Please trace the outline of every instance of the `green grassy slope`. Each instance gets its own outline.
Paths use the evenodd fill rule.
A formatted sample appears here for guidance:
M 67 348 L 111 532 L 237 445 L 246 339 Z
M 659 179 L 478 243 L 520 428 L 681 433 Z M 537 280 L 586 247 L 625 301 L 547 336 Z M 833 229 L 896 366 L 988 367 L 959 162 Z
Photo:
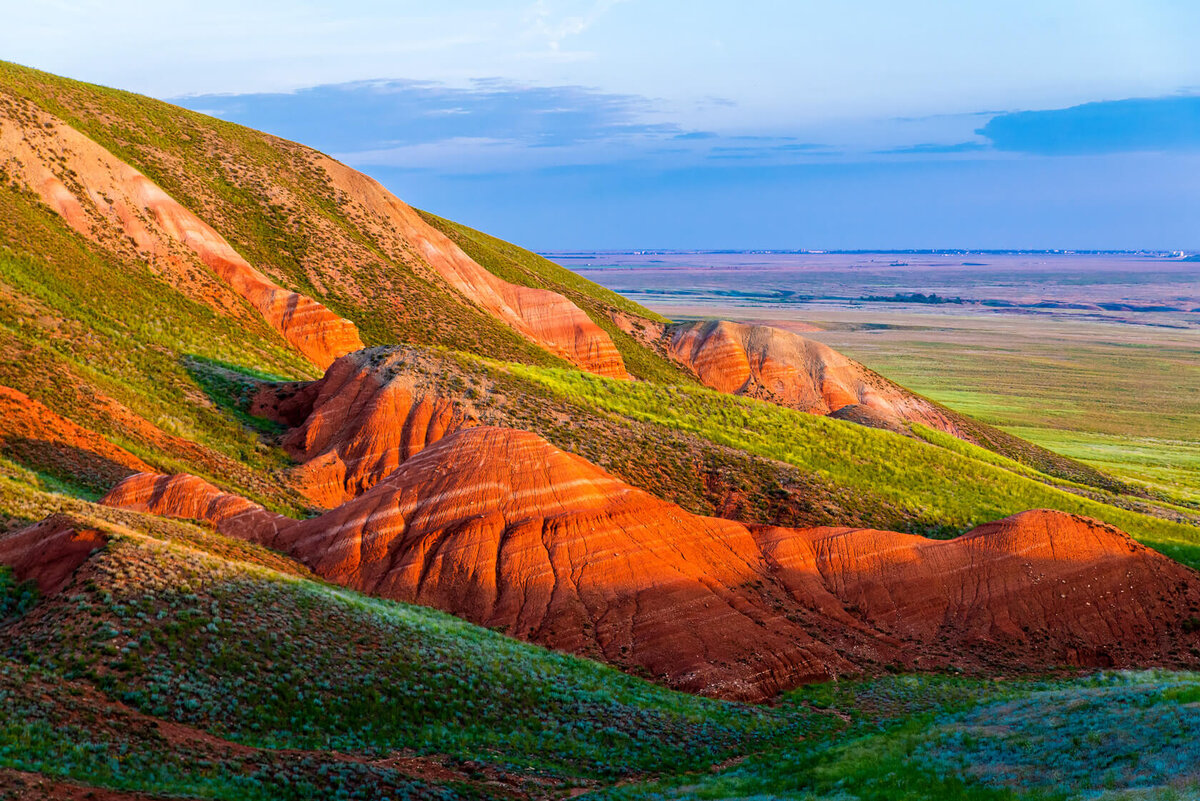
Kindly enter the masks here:
M 646 324 L 666 325 L 669 320 L 538 255 L 512 244 L 427 212 L 420 212 L 424 219 L 447 235 L 474 260 L 494 274 L 514 284 L 555 291 L 567 297 L 588 314 L 591 319 L 607 332 L 620 352 L 630 373 L 639 379 L 669 384 L 697 382 L 695 378 L 666 356 L 626 333 L 613 322 L 613 314 L 624 315 L 635 325 L 647 330 Z
M 506 365 L 503 370 L 536 382 L 565 398 L 634 419 L 692 433 L 710 441 L 796 466 L 838 486 L 889 501 L 933 529 L 942 528 L 951 533 L 1030 508 L 1048 508 L 1095 517 L 1118 526 L 1145 543 L 1189 565 L 1200 566 L 1200 529 L 1192 525 L 1139 513 L 1051 487 L 1052 479 L 1029 468 L 949 437 L 935 438 L 928 443 L 881 431 L 695 387 L 666 387 L 643 383 L 630 386 L 573 371 Z
M 629 785 L 591 796 L 609 799 L 707 799 L 762 798 L 814 801 L 854 798 L 863 801 L 1062 801 L 1085 798 L 1112 801 L 1179 800 L 1196 797 L 1200 790 L 1200 706 L 1200 675 L 1185 673 L 1102 673 L 1090 678 L 986 683 L 945 677 L 904 677 L 808 687 L 787 695 L 781 708 L 826 711 L 824 725 L 813 726 L 805 740 L 763 749 L 732 768 L 717 773 Z
M 93 248 L 27 195 L 0 188 L 0 369 L 0 384 L 18 389 L 72 420 L 101 433 L 163 471 L 193 470 L 276 507 L 297 508 L 298 499 L 270 476 L 289 461 L 278 449 L 264 447 L 254 435 L 208 400 L 187 358 L 201 357 L 215 363 L 231 362 L 263 376 L 313 378 L 315 371 L 264 325 L 239 325 L 173 289 L 141 263 L 120 260 Z M 169 447 L 167 442 L 154 442 L 113 414 L 97 397 L 110 398 L 158 428 L 166 436 L 184 439 L 196 447 Z M 59 480 L 70 482 L 74 476 L 57 474 Z M 89 487 L 88 492 L 103 492 L 108 487 Z
M 265 134 L 132 93 L 74 81 L 0 61 L 0 92 L 31 101 L 72 125 L 150 177 L 177 200 L 218 230 L 246 259 L 282 285 L 312 297 L 355 323 L 367 344 L 402 342 L 439 345 L 541 364 L 565 364 L 477 308 L 459 300 L 449 288 L 423 270 L 417 256 L 390 253 L 355 220 L 347 217 L 320 169 L 314 165 L 315 151 Z

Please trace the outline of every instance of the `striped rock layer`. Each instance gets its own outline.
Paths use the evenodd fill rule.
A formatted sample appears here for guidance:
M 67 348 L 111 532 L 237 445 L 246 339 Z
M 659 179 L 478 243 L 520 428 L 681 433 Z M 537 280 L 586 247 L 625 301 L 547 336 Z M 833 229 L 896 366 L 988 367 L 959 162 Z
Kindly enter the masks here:
M 210 269 L 237 295 L 247 301 L 286 341 L 318 367 L 325 368 L 339 356 L 363 347 L 355 326 L 311 298 L 280 287 L 246 261 L 218 232 L 176 201 L 143 174 L 70 125 L 40 110 L 22 110 L 6 102 L 0 109 L 0 161 L 79 233 L 96 241 L 130 239 L 141 254 L 155 257 L 156 263 L 173 265 L 178 273 L 188 272 L 180 262 L 181 253 L 190 253 Z
M 672 687 L 727 698 L 758 701 L 806 681 L 891 667 L 1034 670 L 1060 665 L 1195 665 L 1183 622 L 1200 603 L 1197 574 L 1095 521 L 1052 511 L 1031 511 L 980 527 L 955 540 L 939 541 L 895 532 L 841 528 L 785 529 L 698 516 L 629 486 L 590 463 L 523 431 L 479 426 L 455 432 L 426 447 L 362 495 L 319 517 L 299 522 L 274 514 L 192 477 L 145 474 L 127 478 L 104 501 L 110 505 L 211 521 L 221 531 L 291 554 L 326 579 L 379 596 L 433 606 L 518 637 L 652 675 Z
M 763 399 L 813 414 L 834 414 L 858 421 L 914 421 L 957 435 L 956 425 L 938 408 L 825 345 L 782 329 L 724 321 L 710 321 L 675 325 L 668 330 L 668 350 L 672 358 L 691 369 L 704 384 L 719 391 Z
M 340 358 L 317 382 L 264 387 L 255 399 L 252 412 L 292 426 L 281 444 L 301 464 L 289 471 L 290 483 L 305 497 L 322 508 L 333 508 L 366 491 L 426 446 L 457 430 L 477 424 L 474 418 L 449 399 L 419 387 L 410 372 L 388 369 L 388 363 L 376 364 L 376 350 L 362 350 Z

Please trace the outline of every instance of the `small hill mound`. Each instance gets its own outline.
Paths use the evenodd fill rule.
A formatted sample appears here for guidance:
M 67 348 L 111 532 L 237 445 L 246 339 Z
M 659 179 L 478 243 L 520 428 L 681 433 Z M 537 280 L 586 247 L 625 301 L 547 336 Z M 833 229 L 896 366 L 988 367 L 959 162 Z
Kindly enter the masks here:
M 414 374 L 386 368 L 384 352 L 363 351 L 339 359 L 318 382 L 265 387 L 256 394 L 251 411 L 295 427 L 283 438 L 282 445 L 301 464 L 289 472 L 299 491 L 319 506 L 331 508 L 362 493 L 424 447 L 476 421 L 455 402 L 419 385 Z
M 670 355 L 693 370 L 705 385 L 723 392 L 762 399 L 810 413 L 826 415 L 848 406 L 859 406 L 872 415 L 895 421 L 916 421 L 953 434 L 958 428 L 931 403 L 883 378 L 827 346 L 779 328 L 722 321 L 711 321 L 676 325 L 668 329 Z
M 1056 665 L 1177 665 L 1197 662 L 1184 644 L 1183 623 L 1200 598 L 1196 574 L 1096 521 L 1051 511 L 1026 512 L 945 542 L 888 531 L 841 528 L 786 529 L 697 516 L 623 483 L 590 463 L 525 432 L 482 426 L 465 429 L 428 446 L 365 494 L 320 517 L 297 522 L 253 510 L 211 519 L 220 530 L 288 553 L 325 578 L 375 595 L 428 605 L 541 644 L 599 658 L 629 670 L 643 670 L 672 687 L 723 697 L 757 701 L 802 682 L 885 667 L 1040 670 Z M 166 515 L 241 507 L 200 487 L 183 499 L 162 488 L 187 479 L 135 476 L 116 488 L 106 502 Z

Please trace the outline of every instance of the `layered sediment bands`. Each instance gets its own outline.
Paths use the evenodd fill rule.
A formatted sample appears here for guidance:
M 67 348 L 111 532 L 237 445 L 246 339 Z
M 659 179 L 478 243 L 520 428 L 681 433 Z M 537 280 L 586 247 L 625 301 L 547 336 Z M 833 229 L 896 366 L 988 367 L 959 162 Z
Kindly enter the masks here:
M 624 362 L 608 334 L 567 298 L 553 291 L 515 285 L 497 277 L 475 262 L 447 237 L 427 223 L 412 209 L 371 178 L 330 159 L 321 159 L 320 164 L 329 176 L 333 186 L 344 194 L 347 200 L 365 210 L 369 219 L 364 225 L 382 230 L 388 238 L 397 238 L 415 253 L 448 284 L 468 301 L 478 306 L 536 344 L 584 369 L 604 376 L 627 378 Z
M 1035 670 L 1057 665 L 1194 665 L 1197 637 L 1182 624 L 1200 605 L 1196 574 L 1097 522 L 1055 512 L 1027 512 L 946 541 L 865 529 L 759 527 L 693 515 L 617 480 L 594 465 L 525 432 L 483 426 L 464 429 L 424 448 L 365 494 L 318 518 L 296 522 L 225 499 L 212 487 L 136 476 L 126 480 L 104 502 L 164 514 L 207 517 L 221 530 L 290 553 L 325 578 L 376 595 L 434 606 L 519 637 L 648 673 L 672 687 L 728 698 L 760 700 L 802 682 L 887 667 Z
M 417 385 L 411 374 L 381 368 L 375 361 L 375 352 L 366 349 L 343 357 L 331 366 L 322 380 L 296 388 L 293 395 L 280 399 L 275 388 L 266 388 L 257 401 L 254 408 L 286 423 L 304 420 L 283 439 L 283 447 L 302 464 L 290 471 L 295 488 L 315 504 L 329 509 L 365 492 L 421 449 L 460 429 L 476 424 L 476 420 L 453 402 Z
M 238 495 L 228 493 L 198 477 L 186 474 L 168 475 L 153 473 L 142 473 L 130 476 L 111 490 L 101 501 L 108 506 L 208 522 L 221 533 L 253 542 L 272 541 L 278 530 L 296 523 L 292 519 L 272 512 Z
M 34 525 L 0 536 L 0 564 L 10 566 L 17 581 L 34 581 L 41 595 L 48 595 L 59 591 L 67 582 L 76 569 L 85 562 L 92 553 L 106 544 L 108 538 L 100 532 L 77 523 L 66 516 L 54 515 Z
M 869 423 L 884 419 L 914 421 L 957 435 L 956 424 L 935 406 L 874 373 L 827 346 L 782 329 L 723 321 L 711 321 L 676 325 L 668 330 L 670 356 L 691 369 L 704 384 L 719 391 L 758 398 L 823 416 L 850 406 L 860 407 L 847 418 Z
M 153 469 L 139 458 L 110 442 L 106 438 L 59 415 L 39 402 L 14 389 L 0 386 L 0 452 L 26 465 L 51 472 L 89 486 L 108 488 L 131 473 L 149 471 Z
M 99 243 L 132 242 L 140 254 L 154 258 L 156 264 L 172 266 L 178 281 L 197 294 L 219 296 L 208 301 L 221 310 L 220 290 L 191 276 L 186 262 L 190 254 L 212 270 L 230 289 L 253 306 L 284 339 L 317 366 L 325 368 L 339 356 L 363 347 L 355 326 L 309 297 L 281 288 L 241 257 L 219 233 L 177 202 L 144 175 L 68 124 L 31 106 L 21 107 L 16 100 L 6 99 L 0 105 L 0 159 L 8 172 L 39 196 L 75 230 Z

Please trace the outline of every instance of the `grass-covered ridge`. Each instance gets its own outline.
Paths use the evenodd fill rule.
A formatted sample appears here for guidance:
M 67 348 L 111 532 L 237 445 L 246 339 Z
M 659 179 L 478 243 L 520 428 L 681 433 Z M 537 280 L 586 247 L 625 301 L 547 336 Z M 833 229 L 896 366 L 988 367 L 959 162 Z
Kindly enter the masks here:
M 247 260 L 282 286 L 311 297 L 355 323 L 367 344 L 406 342 L 502 355 L 506 359 L 556 365 L 565 363 L 462 299 L 424 266 L 418 254 L 383 239 L 345 208 L 318 163 L 319 153 L 300 145 L 134 93 L 80 82 L 0 61 L 0 92 L 33 104 L 67 122 L 139 170 L 219 232 Z
M 985 451 L 988 461 L 967 455 L 968 446 L 947 448 L 893 434 L 696 387 L 666 387 L 644 383 L 631 386 L 569 370 L 541 369 L 509 364 L 503 369 L 537 382 L 560 395 L 620 415 L 692 433 L 717 443 L 801 467 L 837 484 L 882 497 L 913 512 L 931 524 L 958 531 L 1031 508 L 1050 508 L 1102 519 L 1185 564 L 1200 566 L 1200 531 L 1196 527 L 1130 511 L 1061 490 L 1037 480 L 1035 471 Z
M 514 284 L 558 292 L 572 301 L 609 335 L 621 354 L 628 371 L 637 378 L 666 384 L 695 383 L 695 378 L 663 354 L 627 333 L 615 324 L 614 315 L 624 315 L 634 327 L 641 327 L 649 339 L 653 337 L 652 327 L 665 325 L 671 322 L 658 314 L 534 253 L 461 224 L 421 211 L 423 218 L 448 236 L 476 262 L 494 274 Z

